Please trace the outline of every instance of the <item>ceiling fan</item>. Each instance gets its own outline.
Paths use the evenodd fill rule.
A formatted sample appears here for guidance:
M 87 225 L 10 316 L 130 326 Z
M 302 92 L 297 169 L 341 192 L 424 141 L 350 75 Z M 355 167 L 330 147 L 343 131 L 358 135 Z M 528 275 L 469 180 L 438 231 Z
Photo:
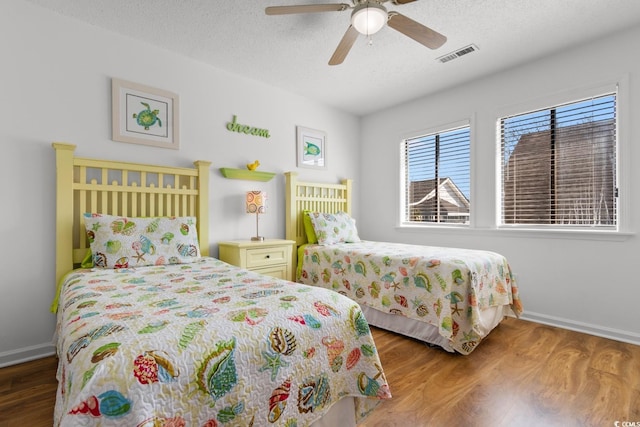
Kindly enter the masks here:
M 395 11 L 388 11 L 382 4 L 390 1 L 396 5 L 403 5 L 417 0 L 352 0 L 353 5 L 345 3 L 327 4 L 318 4 L 266 7 L 264 12 L 268 15 L 279 15 L 303 13 L 330 12 L 340 12 L 350 9 L 354 9 L 351 13 L 351 23 L 329 61 L 329 65 L 337 65 L 343 62 L 359 34 L 370 36 L 380 30 L 385 24 L 431 49 L 437 49 L 445 43 L 447 37 Z

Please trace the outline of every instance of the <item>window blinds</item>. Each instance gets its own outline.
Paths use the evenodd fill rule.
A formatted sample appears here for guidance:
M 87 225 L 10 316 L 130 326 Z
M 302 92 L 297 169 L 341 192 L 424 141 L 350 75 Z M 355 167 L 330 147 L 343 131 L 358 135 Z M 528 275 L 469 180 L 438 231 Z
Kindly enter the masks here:
M 404 221 L 414 223 L 430 223 L 469 224 L 470 200 L 470 130 L 469 125 L 441 132 L 412 138 L 403 141 L 404 175 Z
M 617 194 L 616 167 L 617 163 L 616 130 L 616 94 L 602 96 L 545 109 L 507 117 L 500 119 L 502 174 L 501 217 L 502 225 L 539 225 L 557 227 L 594 227 L 611 228 L 617 225 Z

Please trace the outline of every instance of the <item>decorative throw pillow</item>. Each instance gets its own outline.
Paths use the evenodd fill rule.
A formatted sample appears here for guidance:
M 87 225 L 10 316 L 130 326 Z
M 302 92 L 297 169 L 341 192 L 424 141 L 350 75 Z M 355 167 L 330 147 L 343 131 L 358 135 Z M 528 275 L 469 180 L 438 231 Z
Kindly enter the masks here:
M 351 243 L 360 242 L 357 231 L 355 220 L 344 212 L 338 212 L 334 214 L 313 212 L 309 214 L 319 245 L 328 245 L 338 243 Z
M 307 242 L 310 244 L 314 244 L 319 243 L 310 217 L 311 212 L 306 209 L 303 213 L 303 224 L 306 236 L 307 236 Z
M 94 266 L 101 268 L 124 268 L 154 265 L 192 263 L 201 257 L 197 236 L 196 217 L 163 217 L 133 218 L 98 214 L 84 213 L 85 227 L 91 250 Z

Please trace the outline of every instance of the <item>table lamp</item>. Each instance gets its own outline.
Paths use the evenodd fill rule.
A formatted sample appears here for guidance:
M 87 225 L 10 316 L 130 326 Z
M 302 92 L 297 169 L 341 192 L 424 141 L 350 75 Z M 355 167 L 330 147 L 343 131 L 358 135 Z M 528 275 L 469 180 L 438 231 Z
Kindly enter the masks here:
M 256 235 L 250 239 L 253 241 L 263 241 L 264 237 L 260 236 L 258 230 L 258 222 L 259 214 L 262 214 L 266 212 L 266 203 L 267 197 L 266 192 L 262 191 L 250 191 L 246 193 L 246 212 L 251 214 L 256 213 Z

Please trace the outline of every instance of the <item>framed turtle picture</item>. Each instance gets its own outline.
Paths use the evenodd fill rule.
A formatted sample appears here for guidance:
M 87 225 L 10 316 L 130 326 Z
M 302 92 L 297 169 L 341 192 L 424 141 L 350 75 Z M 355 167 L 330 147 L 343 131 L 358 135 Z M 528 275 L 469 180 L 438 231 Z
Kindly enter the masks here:
M 299 126 L 297 126 L 297 166 L 300 167 L 322 169 L 326 169 L 327 165 L 326 150 L 327 150 L 326 133 L 322 131 Z
M 158 89 L 144 85 L 113 78 L 112 83 L 112 139 L 115 141 L 140 144 L 173 149 L 179 149 L 179 98 L 177 94 L 164 90 Z

